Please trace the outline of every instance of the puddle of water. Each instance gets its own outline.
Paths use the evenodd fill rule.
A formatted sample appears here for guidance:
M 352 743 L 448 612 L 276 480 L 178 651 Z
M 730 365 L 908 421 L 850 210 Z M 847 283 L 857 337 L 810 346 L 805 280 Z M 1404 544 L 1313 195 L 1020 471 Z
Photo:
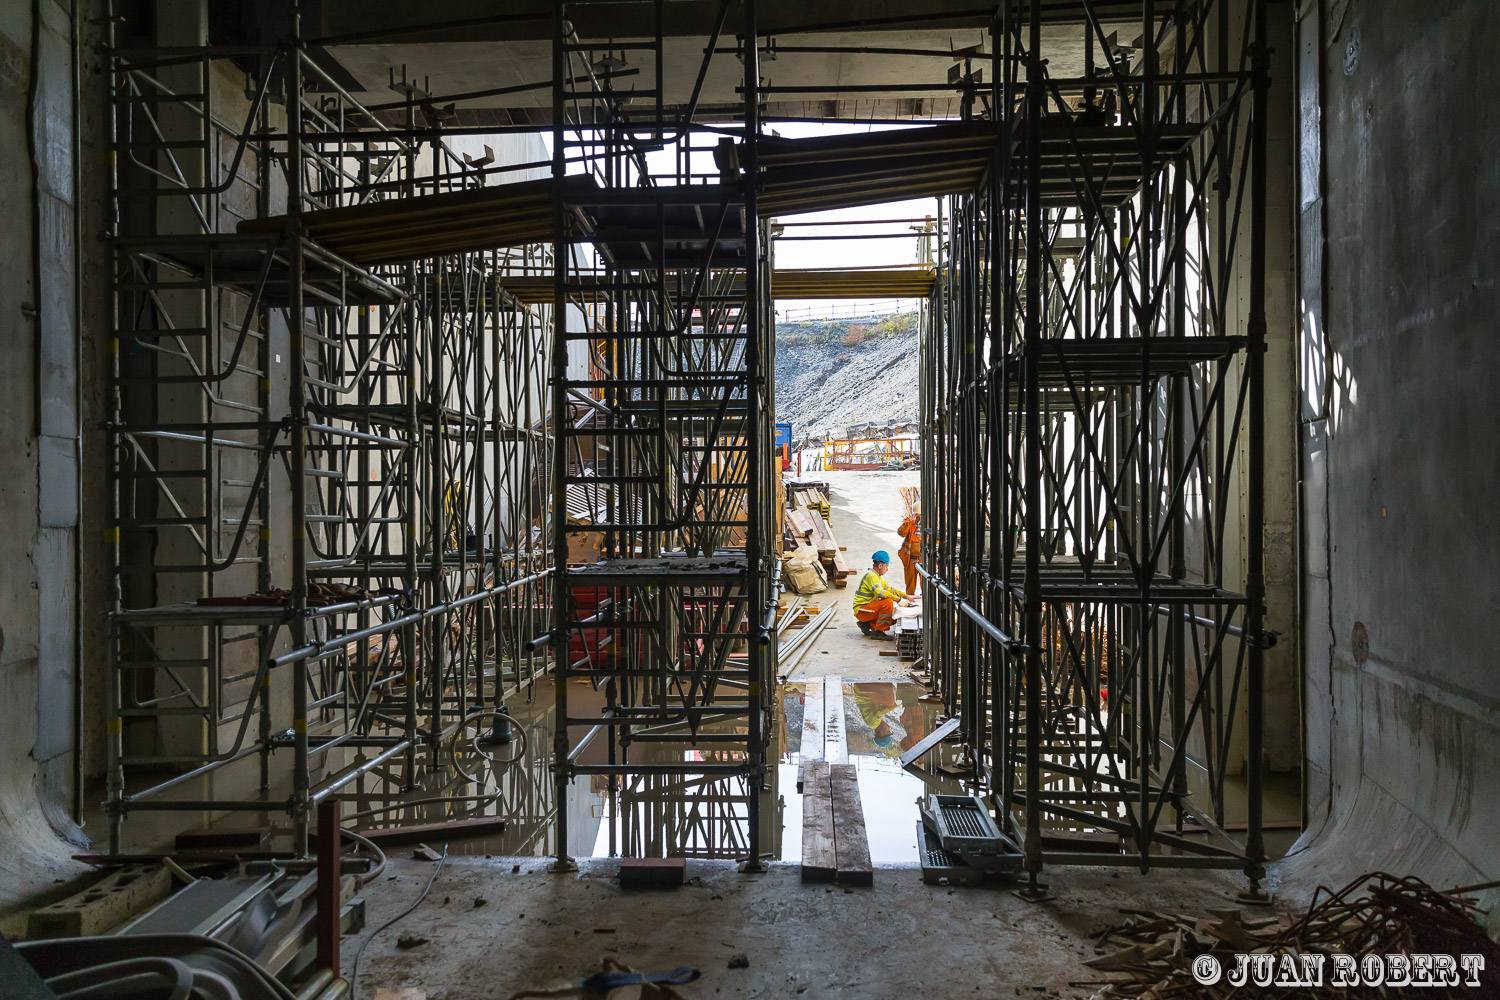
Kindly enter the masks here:
M 919 700 L 926 689 L 906 681 L 844 681 L 844 727 L 850 762 L 856 770 L 872 864 L 914 864 L 918 859 L 915 828 L 920 817 L 918 801 L 928 793 L 964 794 L 960 782 L 936 775 L 938 765 L 951 763 L 957 748 L 942 743 L 920 761 L 928 773 L 926 778 L 902 768 L 898 758 L 936 727 L 941 705 Z M 800 761 L 800 737 L 805 683 L 793 682 L 783 686 L 782 701 L 787 730 L 795 735 L 777 767 L 779 784 L 786 803 L 780 859 L 790 861 L 801 861 L 802 796 L 795 791 Z
M 400 761 L 375 770 L 343 787 L 345 824 L 356 829 L 424 824 L 497 816 L 507 820 L 504 831 L 452 840 L 451 854 L 546 857 L 556 852 L 556 802 L 550 767 L 555 703 L 550 682 L 538 681 L 529 697 L 515 697 L 508 707 L 525 735 L 526 751 L 513 763 L 503 763 L 510 750 L 491 748 L 495 761 L 470 750 L 460 758 L 477 785 L 447 769 L 432 770 L 423 752 L 410 783 Z M 568 853 L 576 857 L 632 856 L 742 859 L 748 851 L 749 796 L 743 779 L 651 774 L 624 778 L 612 796 L 603 776 L 580 776 L 567 789 Z M 915 863 L 918 799 L 928 793 L 965 794 L 960 782 L 938 776 L 938 766 L 951 763 L 957 747 L 940 744 L 921 761 L 922 775 L 901 769 L 897 758 L 936 726 L 940 705 L 921 701 L 922 687 L 902 681 L 844 681 L 844 716 L 849 762 L 856 767 L 872 862 L 878 865 Z M 761 851 L 766 856 L 796 863 L 801 859 L 802 797 L 796 790 L 806 681 L 782 685 L 770 750 L 771 767 L 761 801 Z M 124 824 L 124 851 L 168 850 L 175 831 L 192 827 L 271 828 L 273 848 L 290 847 L 289 820 L 283 812 L 186 814 L 135 811 Z M 166 799 L 245 798 L 257 785 L 258 763 L 251 758 L 163 795 Z M 727 753 L 714 743 L 696 747 L 684 741 L 634 745 L 631 760 L 655 763 L 685 762 Z M 594 715 L 603 700 L 588 684 L 577 684 L 569 695 L 577 716 Z M 340 769 L 356 761 L 356 751 L 339 749 L 314 759 L 327 768 Z M 1296 830 L 1268 830 L 1273 856 L 1280 856 L 1296 837 Z M 274 801 L 285 798 L 290 776 L 278 773 L 269 797 Z M 584 762 L 603 763 L 608 748 L 600 741 L 585 751 Z M 1055 822 L 1048 825 L 1056 833 L 1091 833 L 1084 825 Z M 106 828 L 100 812 L 87 826 L 99 847 Z M 286 769 L 284 754 L 273 758 L 273 774 Z
M 726 859 L 745 857 L 749 845 L 749 794 L 742 778 L 651 774 L 623 778 L 612 796 L 604 776 L 578 777 L 568 791 L 569 853 L 577 857 L 633 856 Z M 913 863 L 918 859 L 915 834 L 919 797 L 930 791 L 961 793 L 959 782 L 936 779 L 930 782 L 901 768 L 897 758 L 935 727 L 940 705 L 918 701 L 925 690 L 915 684 L 895 681 L 863 681 L 844 685 L 846 732 L 850 760 L 858 774 L 872 861 L 877 864 Z M 546 855 L 555 851 L 555 817 L 550 769 L 553 709 L 552 687 L 539 681 L 533 699 L 512 705 L 513 716 L 527 729 L 528 752 L 522 762 L 506 767 L 471 761 L 470 772 L 485 778 L 486 791 L 500 791 L 500 799 L 479 805 L 461 815 L 501 815 L 509 820 L 505 833 L 453 842 L 449 850 L 461 854 Z M 784 684 L 769 754 L 775 763 L 760 801 L 761 849 L 765 856 L 795 862 L 801 859 L 802 797 L 796 790 L 805 682 Z M 645 763 L 670 763 L 709 759 L 731 753 L 709 744 L 697 748 L 686 738 L 682 742 L 643 744 L 631 747 L 631 759 Z M 452 806 L 412 806 L 386 815 L 387 825 L 407 825 L 460 815 Z M 597 695 L 584 684 L 569 692 L 579 717 L 595 712 Z M 929 768 L 949 760 L 955 749 L 942 745 L 923 761 Z M 607 759 L 606 745 L 591 745 L 581 759 L 591 764 Z
M 514 697 L 508 705 L 527 746 L 513 763 L 505 762 L 516 753 L 506 748 L 467 749 L 459 760 L 477 784 L 447 768 L 431 769 L 424 751 L 409 781 L 404 763 L 397 759 L 354 780 L 341 789 L 346 826 L 356 829 L 395 827 L 499 816 L 507 820 L 504 831 L 452 840 L 447 846 L 453 855 L 544 856 L 556 853 L 556 801 L 550 768 L 555 704 L 552 683 L 538 680 L 529 694 Z M 650 774 L 623 778 L 612 796 L 604 776 L 579 776 L 567 790 L 568 852 L 575 857 L 605 856 L 743 858 L 748 850 L 749 796 L 743 779 Z M 958 782 L 925 780 L 900 768 L 897 757 L 935 727 L 940 705 L 918 701 L 924 689 L 903 681 L 844 682 L 845 725 L 850 761 L 857 769 L 872 861 L 878 865 L 916 862 L 917 798 L 931 790 L 959 793 Z M 802 796 L 796 791 L 805 682 L 783 685 L 769 752 L 772 764 L 761 800 L 761 850 L 765 856 L 795 862 L 801 858 Z M 258 813 L 132 813 L 123 827 L 125 851 L 167 850 L 174 832 L 187 827 L 270 827 L 273 848 L 289 847 L 289 821 L 283 812 Z M 163 794 L 163 798 L 246 797 L 257 785 L 258 765 L 253 758 Z M 692 762 L 732 753 L 713 743 L 694 747 L 686 736 L 682 742 L 636 744 L 630 748 L 630 760 L 651 763 Z M 571 713 L 584 718 L 598 712 L 603 697 L 585 683 L 570 689 Z M 313 779 L 360 761 L 357 750 L 340 748 L 313 759 L 323 768 Z M 273 802 L 289 792 L 284 754 L 273 758 Z M 581 762 L 605 763 L 609 751 L 602 739 L 587 747 Z M 954 748 L 944 745 L 931 752 L 922 763 L 930 769 L 950 758 Z M 97 839 L 105 831 L 102 819 L 89 825 Z

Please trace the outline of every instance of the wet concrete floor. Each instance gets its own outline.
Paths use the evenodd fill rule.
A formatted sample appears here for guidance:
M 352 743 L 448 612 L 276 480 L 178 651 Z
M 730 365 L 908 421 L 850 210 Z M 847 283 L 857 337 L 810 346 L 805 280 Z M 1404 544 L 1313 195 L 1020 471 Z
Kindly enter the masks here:
M 852 998 L 892 1000 L 921 997 L 1080 998 L 1092 995 L 1099 974 L 1081 964 L 1093 955 L 1091 936 L 1122 919 L 1121 907 L 1147 907 L 1199 915 L 1233 904 L 1234 879 L 1214 872 L 1138 872 L 1059 868 L 1047 873 L 1054 901 L 1025 903 L 1003 887 L 950 888 L 923 884 L 914 870 L 877 870 L 874 888 L 848 889 L 802 884 L 795 864 L 774 864 L 764 874 L 742 875 L 727 861 L 688 861 L 688 885 L 670 890 L 621 890 L 616 877 L 617 861 L 583 861 L 577 874 L 550 874 L 540 859 L 450 859 L 414 912 L 369 944 L 361 961 L 358 998 L 397 997 L 401 988 L 418 990 L 403 1000 L 505 998 L 527 991 L 569 986 L 596 970 L 605 956 L 646 972 L 664 972 L 687 964 L 702 971 L 702 979 L 680 990 L 689 998 Z M 436 864 L 394 859 L 384 876 L 365 889 L 369 927 L 377 927 L 417 901 Z M 344 970 L 350 974 L 358 939 L 345 943 Z M 402 935 L 425 942 L 403 950 L 396 945 Z M 737 952 L 749 959 L 747 968 L 728 967 Z

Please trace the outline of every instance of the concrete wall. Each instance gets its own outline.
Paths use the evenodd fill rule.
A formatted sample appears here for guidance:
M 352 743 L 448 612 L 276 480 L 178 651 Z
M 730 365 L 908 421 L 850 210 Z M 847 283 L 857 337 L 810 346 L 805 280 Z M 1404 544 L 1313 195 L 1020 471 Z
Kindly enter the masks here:
M 75 93 L 72 7 L 57 0 L 0 3 L 0 148 L 10 152 L 0 162 L 0 325 L 0 510 L 5 518 L 0 543 L 0 928 L 17 898 L 59 888 L 53 881 L 81 870 L 67 856 L 105 835 L 101 823 L 90 823 L 86 836 L 73 820 L 99 811 L 106 727 L 104 712 L 110 499 L 106 481 L 109 355 L 109 252 L 104 240 L 107 171 L 104 62 L 96 48 L 104 23 L 83 8 L 80 93 Z M 160 0 L 163 43 L 189 43 L 204 36 L 199 0 Z M 502 163 L 545 159 L 545 146 L 535 134 L 494 138 L 465 137 L 454 144 L 477 156 L 488 141 Z M 234 119 L 243 101 L 243 79 L 226 69 L 219 92 L 221 113 Z M 202 408 L 197 389 L 162 405 Z M 277 323 L 271 349 L 286 352 L 284 327 Z M 158 231 L 172 231 L 171 219 L 157 218 Z M 75 249 L 81 247 L 83 267 L 75 267 Z M 286 562 L 282 545 L 272 559 Z
M 0 150 L 0 241 L 0 401 L 0 507 L 5 521 L 0 541 L 0 823 L 0 911 L 20 889 L 45 886 L 61 871 L 68 846 L 58 833 L 79 838 L 69 816 L 73 805 L 77 708 L 74 682 L 79 624 L 75 604 L 79 534 L 79 396 L 78 391 L 75 148 L 71 6 L 51 0 L 0 5 Z
M 1338 883 L 1348 875 L 1377 868 L 1416 874 L 1448 885 L 1500 876 L 1500 799 L 1492 794 L 1500 764 L 1500 680 L 1492 662 L 1500 612 L 1500 436 L 1495 431 L 1500 382 L 1495 275 L 1500 184 L 1493 143 L 1500 129 L 1496 63 L 1485 56 L 1500 39 L 1500 10 L 1485 2 L 1430 4 L 1417 0 L 1306 0 L 1298 6 L 1301 313 L 1302 566 L 1309 833 L 1280 871 L 1289 884 Z

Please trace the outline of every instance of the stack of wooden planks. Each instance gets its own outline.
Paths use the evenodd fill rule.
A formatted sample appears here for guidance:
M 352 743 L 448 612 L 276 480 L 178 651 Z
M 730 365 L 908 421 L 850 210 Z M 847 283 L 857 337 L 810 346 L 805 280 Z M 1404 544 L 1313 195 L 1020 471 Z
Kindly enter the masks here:
M 828 498 L 830 489 L 826 483 L 816 482 L 796 482 L 786 484 L 787 500 L 789 505 L 800 505 L 819 513 L 827 520 L 831 519 L 831 506 Z
M 843 547 L 839 545 L 828 520 L 831 509 L 825 491 L 800 484 L 789 484 L 787 492 L 787 506 L 784 517 L 784 544 L 787 549 L 794 549 L 805 542 L 817 549 L 819 560 L 825 568 L 828 579 L 838 588 L 845 587 L 851 570 L 844 556 Z

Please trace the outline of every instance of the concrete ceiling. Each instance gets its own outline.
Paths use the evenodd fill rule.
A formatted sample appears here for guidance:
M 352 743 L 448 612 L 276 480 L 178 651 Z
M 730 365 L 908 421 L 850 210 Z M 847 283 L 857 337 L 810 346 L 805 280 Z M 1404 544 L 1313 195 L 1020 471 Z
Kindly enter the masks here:
M 970 1 L 797 3 L 761 0 L 763 85 L 798 89 L 769 95 L 765 113 L 772 117 L 859 119 L 957 117 L 962 92 L 946 83 L 955 50 L 979 45 L 988 52 L 987 19 Z M 412 5 L 394 0 L 324 0 L 315 32 L 330 41 L 326 49 L 364 102 L 378 104 L 397 100 L 390 83 L 404 76 L 446 106 L 454 95 L 511 88 L 513 92 L 454 100 L 460 124 L 544 124 L 550 120 L 552 61 L 550 4 L 531 0 L 501 5 L 454 0 L 423 3 L 418 21 Z M 656 54 L 650 49 L 619 49 L 655 35 L 654 3 L 604 3 L 569 9 L 579 40 L 601 46 L 587 57 L 598 60 L 612 44 L 625 65 L 609 83 L 622 94 L 655 88 Z M 676 0 L 664 4 L 663 81 L 668 106 L 688 104 L 720 7 L 710 0 Z M 700 120 L 723 120 L 742 106 L 743 67 L 734 51 L 742 6 L 731 2 L 698 105 Z M 1048 24 L 1043 40 L 1054 76 L 1082 75 L 1084 26 L 1077 22 Z M 571 75 L 585 74 L 585 53 L 574 53 Z M 398 37 L 370 39 L 371 31 L 401 27 Z M 974 61 L 988 83 L 993 77 L 989 58 Z M 857 50 L 894 48 L 922 51 L 932 55 Z M 842 52 L 797 52 L 798 47 L 840 48 Z M 928 85 L 915 90 L 880 90 L 890 85 Z M 918 15 L 925 21 L 881 24 Z M 511 20 L 476 23 L 497 15 Z M 862 21 L 860 29 L 834 27 Z

